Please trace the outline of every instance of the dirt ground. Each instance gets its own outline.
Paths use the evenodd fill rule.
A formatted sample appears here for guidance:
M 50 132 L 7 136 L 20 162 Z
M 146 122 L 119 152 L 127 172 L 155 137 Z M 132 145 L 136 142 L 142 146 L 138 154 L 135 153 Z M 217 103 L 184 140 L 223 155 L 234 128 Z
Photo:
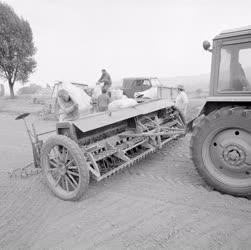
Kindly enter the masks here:
M 9 97 L 0 97 L 0 111 L 1 113 L 14 114 L 18 114 L 24 112 L 36 113 L 40 111 L 42 109 L 42 105 L 33 103 L 33 97 L 30 95 L 26 95 L 28 96 L 19 96 L 14 99 L 10 99 Z
M 41 175 L 34 176 L 24 179 L 8 177 L 7 171 L 23 166 L 31 160 L 31 154 L 30 145 L 22 121 L 14 121 L 14 114 L 0 113 L 0 135 L 1 139 L 0 150 L 1 163 L 0 174 L 0 249 L 251 249 L 251 200 L 219 194 L 206 185 L 197 173 L 189 157 L 189 144 L 190 136 L 172 142 L 146 159 L 130 168 L 108 179 L 98 183 L 92 182 L 86 195 L 83 199 L 77 202 L 67 202 L 59 200 L 48 189 Z M 55 124 L 48 122 L 41 122 L 41 127 L 45 130 L 53 128 Z M 201 103 L 199 100 L 190 112 L 190 116 L 195 113 Z M 34 120 L 32 116 L 29 121 Z

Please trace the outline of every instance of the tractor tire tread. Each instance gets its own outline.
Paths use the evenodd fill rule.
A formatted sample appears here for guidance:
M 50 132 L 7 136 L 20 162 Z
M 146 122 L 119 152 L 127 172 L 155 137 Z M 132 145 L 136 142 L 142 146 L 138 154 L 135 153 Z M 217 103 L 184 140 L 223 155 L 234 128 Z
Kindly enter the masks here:
M 244 119 L 251 121 L 251 111 L 250 107 L 236 106 L 227 106 L 213 111 L 206 116 L 202 119 L 200 121 L 196 126 L 193 131 L 190 142 L 190 154 L 191 158 L 194 163 L 197 170 L 200 176 L 211 186 L 215 189 L 221 192 L 236 196 L 250 196 L 251 194 L 251 188 L 249 191 L 244 194 L 240 191 L 231 191 L 228 189 L 226 189 L 222 186 L 216 185 L 215 183 L 203 168 L 202 165 L 199 155 L 196 152 L 196 147 L 201 143 L 199 143 L 202 131 L 206 129 L 206 128 L 210 129 L 211 124 L 213 124 L 215 120 L 220 119 L 224 119 L 228 118 L 232 116 L 243 117 L 244 115 Z

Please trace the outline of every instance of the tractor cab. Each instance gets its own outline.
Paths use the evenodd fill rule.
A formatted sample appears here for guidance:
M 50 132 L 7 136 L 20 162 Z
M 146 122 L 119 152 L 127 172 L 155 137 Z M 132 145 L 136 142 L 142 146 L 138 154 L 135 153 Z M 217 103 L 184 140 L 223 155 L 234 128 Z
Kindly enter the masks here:
M 204 49 L 212 52 L 211 80 L 210 81 L 210 96 L 242 96 L 246 97 L 251 95 L 251 26 L 248 27 L 224 31 L 218 35 L 213 39 L 213 47 L 214 48 L 210 49 L 210 43 L 206 41 L 203 44 Z

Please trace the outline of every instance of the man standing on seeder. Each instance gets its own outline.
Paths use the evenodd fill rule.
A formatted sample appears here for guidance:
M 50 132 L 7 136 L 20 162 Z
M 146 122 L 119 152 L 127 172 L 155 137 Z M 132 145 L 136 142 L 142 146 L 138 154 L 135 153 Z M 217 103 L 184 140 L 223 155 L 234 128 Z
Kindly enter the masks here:
M 98 79 L 98 84 L 102 83 L 104 84 L 103 86 L 104 90 L 105 88 L 108 93 L 109 91 L 109 90 L 112 84 L 112 81 L 109 73 L 104 69 L 102 69 L 102 74 L 99 80 Z

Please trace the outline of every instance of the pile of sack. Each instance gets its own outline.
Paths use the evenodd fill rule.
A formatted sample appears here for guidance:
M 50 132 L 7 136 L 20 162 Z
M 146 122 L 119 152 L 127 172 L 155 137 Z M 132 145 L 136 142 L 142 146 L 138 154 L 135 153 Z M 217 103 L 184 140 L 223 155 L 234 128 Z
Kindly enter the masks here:
M 128 98 L 125 96 L 123 96 L 122 99 L 115 100 L 111 102 L 108 106 L 108 110 L 111 111 L 119 110 L 120 109 L 132 107 L 136 105 L 137 105 L 137 104 L 136 100 L 132 99 L 133 98 Z
M 120 89 L 111 89 L 111 102 L 108 106 L 108 110 L 111 111 L 113 111 L 126 108 L 132 107 L 136 105 L 137 105 L 137 101 L 131 98 L 126 97 L 128 96 L 123 95 L 123 91 Z
M 113 100 L 117 100 L 125 98 L 127 97 L 124 95 L 123 96 L 123 91 L 120 89 L 112 89 L 110 90 L 111 94 L 111 102 L 115 101 Z

